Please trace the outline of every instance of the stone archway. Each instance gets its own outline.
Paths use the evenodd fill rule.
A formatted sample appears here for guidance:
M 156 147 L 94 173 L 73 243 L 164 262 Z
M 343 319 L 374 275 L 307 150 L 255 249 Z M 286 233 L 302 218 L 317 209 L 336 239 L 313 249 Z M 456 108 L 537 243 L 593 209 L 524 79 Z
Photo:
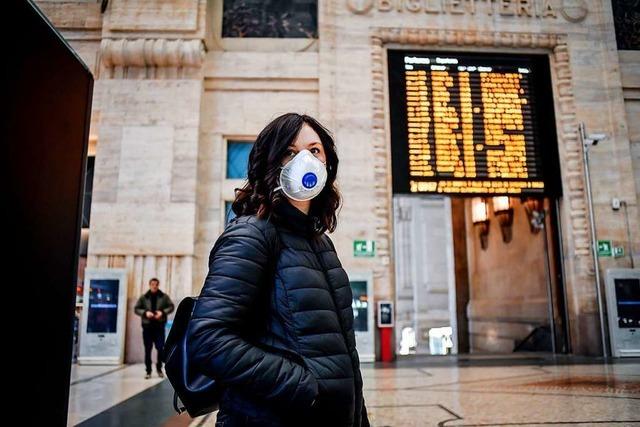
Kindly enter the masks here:
M 587 341 L 586 333 L 575 330 L 579 324 L 597 328 L 597 314 L 595 302 L 594 271 L 594 261 L 590 248 L 590 232 L 583 169 L 582 150 L 579 141 L 568 44 L 566 34 L 544 34 L 520 32 L 486 32 L 459 30 L 442 30 L 415 28 L 396 28 L 374 27 L 370 36 L 372 61 L 372 131 L 375 160 L 376 236 L 381 256 L 392 262 L 383 262 L 376 266 L 375 275 L 377 279 L 387 282 L 395 294 L 394 282 L 392 206 L 391 165 L 386 69 L 386 46 L 392 44 L 415 48 L 476 48 L 492 51 L 522 49 L 544 51 L 548 53 L 550 60 L 563 195 L 559 214 L 562 230 L 563 258 L 565 269 L 565 286 L 567 291 L 571 346 L 576 354 L 586 354 L 595 352 L 592 343 Z

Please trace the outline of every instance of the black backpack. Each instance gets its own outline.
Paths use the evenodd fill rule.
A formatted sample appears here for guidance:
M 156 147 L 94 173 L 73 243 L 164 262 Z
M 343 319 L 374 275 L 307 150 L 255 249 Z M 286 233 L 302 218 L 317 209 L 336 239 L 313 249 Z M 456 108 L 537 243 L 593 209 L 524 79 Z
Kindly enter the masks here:
M 166 375 L 174 389 L 173 405 L 176 412 L 180 414 L 186 410 L 192 418 L 204 415 L 219 409 L 219 402 L 224 390 L 221 384 L 214 379 L 195 371 L 190 365 L 187 349 L 187 332 L 196 302 L 198 297 L 185 297 L 179 304 L 169 333 L 164 346 L 164 359 Z M 275 274 L 275 266 L 280 248 L 279 236 L 276 229 L 276 255 L 272 256 L 271 277 Z M 216 250 L 221 239 L 219 239 L 214 246 L 213 252 Z M 178 399 L 183 404 L 182 408 L 179 404 Z
M 186 337 L 189 324 L 197 298 L 193 297 L 185 297 L 179 304 L 169 333 L 164 348 L 164 358 L 166 375 L 174 389 L 173 405 L 176 412 L 181 413 L 186 410 L 192 418 L 206 414 L 217 410 L 219 401 L 223 391 L 216 381 L 189 368 Z M 184 406 L 180 407 L 178 401 L 178 397 Z

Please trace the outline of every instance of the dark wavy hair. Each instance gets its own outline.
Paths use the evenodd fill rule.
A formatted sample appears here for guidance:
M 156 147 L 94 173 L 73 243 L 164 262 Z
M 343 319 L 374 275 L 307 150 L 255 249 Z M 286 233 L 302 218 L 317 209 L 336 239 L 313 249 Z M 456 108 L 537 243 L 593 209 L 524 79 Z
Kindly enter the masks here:
M 334 141 L 330 132 L 314 118 L 305 114 L 287 113 L 272 120 L 258 135 L 249 155 L 247 181 L 242 188 L 235 188 L 235 199 L 232 204 L 232 209 L 237 216 L 255 214 L 261 218 L 268 217 L 273 211 L 273 207 L 287 201 L 285 195 L 280 191 L 273 191 L 279 184 L 280 167 L 288 149 L 294 142 L 298 134 L 305 123 L 311 127 L 319 136 L 325 152 L 327 169 L 327 179 L 322 191 L 311 200 L 310 208 L 308 214 L 316 217 L 317 231 L 319 235 L 326 231 L 333 232 L 337 225 L 337 218 L 336 213 L 341 203 L 341 197 L 335 183 L 339 162 Z

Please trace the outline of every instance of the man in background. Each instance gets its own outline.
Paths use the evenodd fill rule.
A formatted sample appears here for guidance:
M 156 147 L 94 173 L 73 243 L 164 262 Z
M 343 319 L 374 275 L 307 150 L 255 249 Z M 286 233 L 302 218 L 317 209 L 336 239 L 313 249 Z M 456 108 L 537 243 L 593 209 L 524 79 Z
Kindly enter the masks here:
M 159 290 L 160 281 L 156 278 L 152 278 L 149 282 L 149 290 L 139 298 L 135 306 L 135 313 L 142 318 L 143 338 L 145 353 L 146 379 L 151 378 L 152 366 L 151 352 L 154 345 L 157 351 L 157 362 L 156 367 L 159 378 L 163 378 L 162 364 L 163 350 L 165 339 L 165 325 L 167 321 L 167 317 L 174 309 L 174 304 L 168 295 Z

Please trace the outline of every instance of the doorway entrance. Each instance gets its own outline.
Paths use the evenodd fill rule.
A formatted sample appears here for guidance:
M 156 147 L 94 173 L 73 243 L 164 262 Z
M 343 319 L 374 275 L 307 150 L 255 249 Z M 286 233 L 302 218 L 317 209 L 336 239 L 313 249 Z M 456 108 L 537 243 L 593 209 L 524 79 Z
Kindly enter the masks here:
M 420 354 L 442 355 L 463 353 L 504 354 L 522 351 L 567 352 L 565 301 L 554 199 L 517 198 L 501 197 L 473 198 L 426 195 L 395 195 L 393 199 L 395 276 L 396 290 L 396 351 L 397 355 Z

